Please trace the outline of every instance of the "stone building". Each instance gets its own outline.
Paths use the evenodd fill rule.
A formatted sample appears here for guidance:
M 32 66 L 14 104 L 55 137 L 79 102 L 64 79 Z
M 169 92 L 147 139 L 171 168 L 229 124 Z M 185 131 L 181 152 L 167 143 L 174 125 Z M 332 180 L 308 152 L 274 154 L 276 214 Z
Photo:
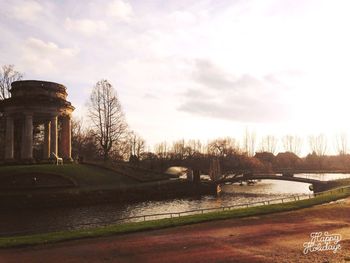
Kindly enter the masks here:
M 42 156 L 36 159 L 47 160 L 53 157 L 53 153 L 67 160 L 71 160 L 71 116 L 74 109 L 70 102 L 66 100 L 67 96 L 66 87 L 60 84 L 45 81 L 31 80 L 26 80 L 22 81 L 16 81 L 11 84 L 11 97 L 0 102 L 0 110 L 5 118 L 5 162 L 29 163 L 34 162 L 33 153 L 33 136 L 35 128 L 44 126 L 43 142 L 42 149 Z

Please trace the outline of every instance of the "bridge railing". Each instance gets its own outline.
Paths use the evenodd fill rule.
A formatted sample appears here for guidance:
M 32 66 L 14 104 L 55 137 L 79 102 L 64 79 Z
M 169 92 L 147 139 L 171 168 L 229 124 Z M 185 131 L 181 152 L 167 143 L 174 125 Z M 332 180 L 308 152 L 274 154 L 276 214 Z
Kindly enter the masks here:
M 61 228 L 73 230 L 74 229 L 82 229 L 101 226 L 105 226 L 113 224 L 120 224 L 132 222 L 144 222 L 153 220 L 179 218 L 184 216 L 202 214 L 212 212 L 227 211 L 236 209 L 268 205 L 273 204 L 280 204 L 294 201 L 310 199 L 317 196 L 331 194 L 340 193 L 350 189 L 350 186 L 345 186 L 317 193 L 297 195 L 293 195 L 286 197 L 259 201 L 218 207 L 205 208 L 189 210 L 177 212 L 156 213 L 154 214 L 140 215 L 110 220 L 106 221 L 102 221 L 78 224 L 72 225 L 68 225 Z M 1 232 L 0 236 L 5 236 L 31 234 L 33 233 L 33 229 L 32 231 L 10 232 Z M 50 229 L 46 228 L 44 229 L 35 229 L 35 232 L 42 232 L 57 231 L 57 229 Z

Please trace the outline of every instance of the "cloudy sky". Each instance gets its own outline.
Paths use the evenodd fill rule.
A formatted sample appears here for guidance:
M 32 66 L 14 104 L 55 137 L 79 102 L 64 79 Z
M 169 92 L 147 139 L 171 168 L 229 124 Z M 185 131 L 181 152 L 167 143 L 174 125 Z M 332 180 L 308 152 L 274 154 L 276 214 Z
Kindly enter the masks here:
M 0 64 L 14 64 L 19 71 L 24 72 L 26 79 L 39 79 L 60 82 L 68 87 L 69 99 L 76 107 L 76 116 L 83 116 L 86 111 L 85 105 L 92 87 L 100 78 L 108 79 L 116 88 L 130 127 L 143 136 L 150 145 L 165 140 L 197 138 L 204 140 L 220 136 L 240 137 L 247 127 L 261 136 L 268 134 L 279 136 L 283 134 L 298 134 L 302 136 L 323 133 L 331 135 L 350 130 L 350 110 L 348 102 L 350 91 L 350 36 L 348 28 L 350 24 L 350 1 L 294 0 L 226 0 L 218 1 L 202 0 L 190 1 L 186 0 L 168 1 L 157 0 L 47 1 L 0 0 Z

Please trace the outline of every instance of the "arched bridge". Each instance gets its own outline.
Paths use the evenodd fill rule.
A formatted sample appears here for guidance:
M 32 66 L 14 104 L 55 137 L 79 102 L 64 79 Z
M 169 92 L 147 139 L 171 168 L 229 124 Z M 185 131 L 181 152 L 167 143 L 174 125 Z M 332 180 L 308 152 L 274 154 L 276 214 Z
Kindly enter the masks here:
M 233 183 L 244 181 L 255 180 L 279 180 L 297 182 L 312 184 L 313 186 L 314 191 L 317 192 L 323 191 L 329 188 L 328 182 L 326 181 L 322 181 L 313 179 L 297 177 L 289 176 L 282 176 L 271 174 L 257 174 L 255 175 L 247 175 L 232 177 L 225 178 L 215 181 L 216 184 L 222 184 L 230 182 Z

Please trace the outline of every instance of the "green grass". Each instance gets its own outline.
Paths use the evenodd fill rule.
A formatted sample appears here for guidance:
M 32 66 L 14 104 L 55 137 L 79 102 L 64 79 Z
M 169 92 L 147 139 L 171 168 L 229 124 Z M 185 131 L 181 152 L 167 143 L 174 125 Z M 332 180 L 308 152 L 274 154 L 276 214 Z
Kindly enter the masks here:
M 294 210 L 305 208 L 343 198 L 350 196 L 350 189 L 343 190 L 345 191 L 331 194 L 323 194 L 311 199 L 303 200 L 281 204 L 274 204 L 270 205 L 246 208 L 201 214 L 195 215 L 185 216 L 178 218 L 173 218 L 135 223 L 128 223 L 92 229 L 56 232 L 50 233 L 24 236 L 8 237 L 4 237 L 0 238 L 0 247 L 2 248 L 34 245 L 64 241 L 75 239 L 104 236 L 141 231 L 151 230 L 197 223 L 215 220 L 220 220 L 234 218 L 241 218 L 251 216 L 261 215 Z
M 341 187 L 345 185 L 350 185 L 350 178 L 344 178 L 346 179 L 341 179 L 329 181 L 327 182 L 330 182 L 332 186 L 332 188 Z
M 25 173 L 49 173 L 61 175 L 71 178 L 79 184 L 77 185 L 84 187 L 84 186 L 109 185 L 127 186 L 128 185 L 137 183 L 138 182 L 126 176 L 121 175 L 109 170 L 90 165 L 76 164 L 53 165 L 51 164 L 39 164 L 37 165 L 27 165 L 5 166 L 0 166 L 0 179 L 2 175 L 11 175 Z

